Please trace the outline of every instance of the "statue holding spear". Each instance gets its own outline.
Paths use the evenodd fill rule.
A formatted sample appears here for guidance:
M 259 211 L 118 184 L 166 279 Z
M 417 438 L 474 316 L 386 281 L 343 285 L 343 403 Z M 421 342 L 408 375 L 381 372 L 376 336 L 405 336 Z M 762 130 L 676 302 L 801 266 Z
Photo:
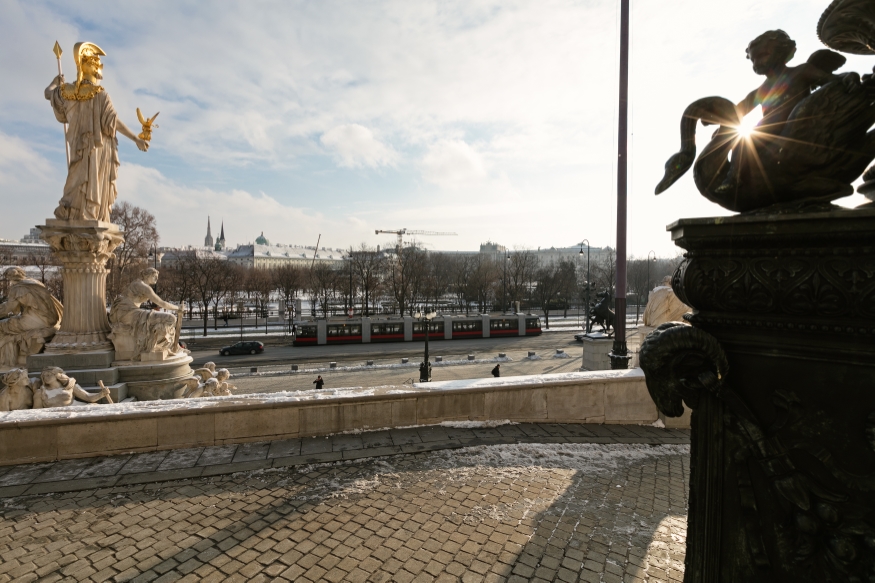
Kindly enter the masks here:
M 89 220 L 110 221 L 110 210 L 117 196 L 116 181 L 119 163 L 116 136 L 117 132 L 132 140 L 142 152 L 148 150 L 150 133 L 138 136 L 119 119 L 107 92 L 102 88 L 103 66 L 100 57 L 106 53 L 94 43 L 80 42 L 74 45 L 73 55 L 77 70 L 75 83 L 66 83 L 60 67 L 61 47 L 56 43 L 54 51 L 58 60 L 59 74 L 45 90 L 45 97 L 51 103 L 56 119 L 65 125 L 65 137 L 68 153 L 68 172 L 63 195 L 54 213 L 56 218 L 63 220 Z

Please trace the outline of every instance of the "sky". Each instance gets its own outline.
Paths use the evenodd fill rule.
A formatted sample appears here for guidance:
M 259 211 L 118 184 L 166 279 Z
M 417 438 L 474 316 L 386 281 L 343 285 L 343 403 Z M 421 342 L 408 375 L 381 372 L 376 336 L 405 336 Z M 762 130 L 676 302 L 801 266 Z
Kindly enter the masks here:
M 123 121 L 138 132 L 137 106 L 148 116 L 160 111 L 148 153 L 120 135 L 118 198 L 148 209 L 156 218 L 162 246 L 202 245 L 209 215 L 215 237 L 223 220 L 229 246 L 252 242 L 261 232 L 274 243 L 335 247 L 393 245 L 395 237 L 373 232 L 401 228 L 458 233 L 454 236 L 420 236 L 416 240 L 433 250 L 474 250 L 491 240 L 512 249 L 574 246 L 586 238 L 593 247 L 616 246 L 617 109 L 619 74 L 619 0 L 459 1 L 168 1 L 134 2 L 0 0 L 0 70 L 6 82 L 0 105 L 0 237 L 17 239 L 52 215 L 66 178 L 63 132 L 42 92 L 58 71 L 52 47 L 57 39 L 64 50 L 62 65 L 68 81 L 76 75 L 71 50 L 76 41 L 92 41 L 104 50 L 104 85 Z M 667 158 L 679 149 L 679 122 L 684 108 L 696 98 L 718 94 L 737 102 L 762 82 L 744 56 L 748 42 L 767 29 L 782 28 L 797 41 L 796 65 L 821 47 L 815 26 L 828 0 L 631 0 L 628 252 L 633 256 L 678 254 L 665 226 L 680 218 L 732 214 L 698 195 L 690 172 L 659 197 L 653 194 Z M 868 72 L 875 60 L 849 55 L 843 71 Z M 700 127 L 696 138 L 701 148 L 713 130 Z M 865 200 L 857 194 L 838 202 L 851 207 Z

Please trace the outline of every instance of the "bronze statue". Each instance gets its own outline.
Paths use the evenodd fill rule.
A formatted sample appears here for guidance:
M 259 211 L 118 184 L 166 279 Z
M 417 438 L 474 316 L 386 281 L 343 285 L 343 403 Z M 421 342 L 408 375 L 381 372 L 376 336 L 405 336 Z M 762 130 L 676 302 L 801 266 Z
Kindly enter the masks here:
M 708 97 L 695 101 L 685 110 L 681 125 L 682 148 L 666 162 L 665 176 L 656 188 L 656 195 L 666 190 L 692 166 L 696 186 L 705 197 L 730 210 L 744 212 L 780 204 L 811 200 L 827 202 L 854 193 L 851 184 L 875 157 L 875 133 L 868 131 L 875 121 L 875 109 L 871 105 L 875 95 L 875 79 L 868 75 L 861 78 L 854 72 L 837 75 L 832 72 L 845 63 L 844 57 L 830 50 L 818 50 L 805 63 L 792 67 L 786 65 L 795 53 L 795 43 L 783 30 L 765 32 L 750 43 L 746 52 L 756 72 L 766 76 L 764 83 L 736 105 L 722 97 Z M 697 120 L 720 126 L 696 160 L 695 129 Z M 742 118 L 757 106 L 763 107 L 763 119 L 749 136 L 740 135 L 738 128 Z

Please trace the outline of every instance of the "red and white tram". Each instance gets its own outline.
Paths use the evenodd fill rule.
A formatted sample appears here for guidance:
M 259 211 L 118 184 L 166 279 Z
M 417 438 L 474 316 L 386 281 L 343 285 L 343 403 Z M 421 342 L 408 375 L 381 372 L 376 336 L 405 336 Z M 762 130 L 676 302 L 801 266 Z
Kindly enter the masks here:
M 425 325 L 429 326 L 428 332 L 430 341 L 449 340 L 467 338 L 479 338 L 541 335 L 540 317 L 529 314 L 506 314 L 498 316 L 483 315 L 471 316 L 439 316 L 426 323 L 410 317 L 380 318 L 353 318 L 342 320 L 295 321 L 297 333 L 293 345 L 300 346 L 335 344 L 391 342 L 417 341 L 425 339 Z

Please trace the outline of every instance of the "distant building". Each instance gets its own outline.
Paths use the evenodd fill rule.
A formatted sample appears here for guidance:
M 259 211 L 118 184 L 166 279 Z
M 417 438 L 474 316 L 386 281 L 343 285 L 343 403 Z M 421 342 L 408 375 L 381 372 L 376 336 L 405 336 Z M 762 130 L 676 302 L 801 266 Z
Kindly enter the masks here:
M 51 258 L 51 249 L 47 243 L 40 239 L 40 229 L 32 228 L 29 233 L 19 240 L 12 240 L 0 239 L 0 264 L 9 265 L 13 264 L 26 265 L 30 261 L 44 262 L 46 258 Z
M 314 260 L 318 262 L 337 263 L 343 261 L 345 254 L 344 250 L 321 247 L 318 251 L 312 246 L 301 246 L 277 244 L 271 245 L 268 239 L 263 234 L 256 239 L 255 244 L 238 245 L 234 250 L 225 252 L 230 262 L 249 268 L 268 268 L 289 265 L 309 266 Z

